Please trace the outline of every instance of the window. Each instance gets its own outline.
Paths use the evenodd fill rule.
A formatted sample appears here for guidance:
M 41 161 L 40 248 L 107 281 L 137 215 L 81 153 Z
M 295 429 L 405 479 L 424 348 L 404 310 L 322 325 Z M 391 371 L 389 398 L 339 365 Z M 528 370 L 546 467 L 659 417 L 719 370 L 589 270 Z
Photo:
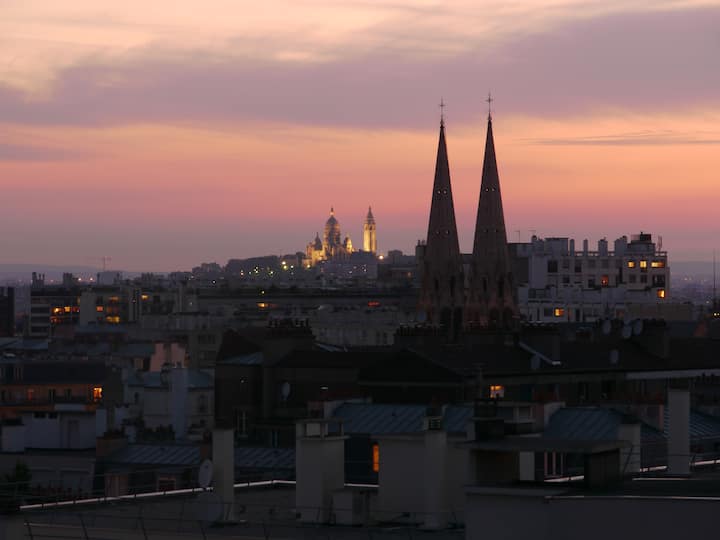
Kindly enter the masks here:
M 661 299 L 664 299 L 666 295 L 665 290 L 666 289 L 658 289 L 657 292 L 657 297 Z
M 555 260 L 549 260 L 547 263 L 547 272 L 550 273 L 557 273 L 558 269 L 558 262 Z
M 562 281 L 562 282 L 564 285 L 568 285 L 570 282 L 570 277 L 568 276 L 563 276 Z
M 606 258 L 601 260 L 601 268 L 609 268 L 609 260 Z
M 70 399 L 72 398 L 72 389 L 68 388 L 66 389 L 65 390 L 65 398 L 69 400 Z
M 552 315 L 552 309 L 550 308 L 544 308 L 543 311 L 543 315 L 546 317 L 548 317 Z
M 588 289 L 594 289 L 595 287 L 595 278 L 592 278 L 588 279 Z
M 380 464 L 379 461 L 380 460 L 379 445 L 377 442 L 372 445 L 372 468 L 373 472 L 378 473 Z
M 48 401 L 53 402 L 55 401 L 56 394 L 56 390 L 53 388 L 49 389 L 48 390 Z
M 665 265 L 665 261 L 661 260 L 655 260 L 651 262 L 651 267 L 654 268 L 665 268 L 666 264 Z
M 102 395 L 103 391 L 102 387 L 93 387 L 93 400 L 95 401 L 99 401 L 102 399 Z
M 562 262 L 562 268 L 565 270 L 569 270 L 570 266 L 570 262 L 569 259 L 563 259 Z
M 641 260 L 639 263 L 640 268 L 643 269 L 647 269 L 648 265 L 648 264 L 647 260 Z
M 630 268 L 635 268 L 636 266 L 636 262 L 632 260 L 631 260 L 627 262 L 627 267 Z
M 587 265 L 589 269 L 595 269 L 596 267 L 596 261 L 593 259 L 591 259 L 587 261 Z
M 665 276 L 665 275 L 660 274 L 662 275 L 653 275 L 652 278 L 652 283 L 654 287 L 659 287 L 664 288 L 666 283 Z
M 576 260 L 574 266 L 574 272 L 577 273 L 582 273 L 582 266 L 581 261 L 577 260 Z
M 637 281 L 637 276 L 635 275 L 630 275 L 629 278 L 629 283 L 636 283 Z
M 504 390 L 505 392 L 504 386 L 500 385 L 491 385 L 490 388 L 490 397 L 494 399 L 499 398 L 503 398 L 504 396 Z
M 608 287 L 609 285 L 609 276 L 607 275 L 602 275 L 601 280 L 601 286 L 604 287 Z
M 647 280 L 647 275 L 641 275 L 640 278 L 640 282 L 643 283 L 647 283 L 648 279 Z
M 565 312 L 564 308 L 558 308 L 560 307 L 556 308 L 555 308 L 553 313 L 554 317 L 563 317 L 565 313 Z
M 27 401 L 33 401 L 35 398 L 35 390 L 31 388 L 28 388 L 26 392 L 26 397 Z

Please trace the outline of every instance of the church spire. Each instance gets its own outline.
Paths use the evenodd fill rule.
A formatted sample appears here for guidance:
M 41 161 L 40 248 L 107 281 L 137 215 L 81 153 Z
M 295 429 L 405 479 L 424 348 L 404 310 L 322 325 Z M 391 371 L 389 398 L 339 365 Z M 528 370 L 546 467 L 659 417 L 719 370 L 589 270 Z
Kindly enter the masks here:
M 441 119 L 439 139 L 426 245 L 424 247 L 421 264 L 421 290 L 419 308 L 426 318 L 427 322 L 435 326 L 443 326 L 452 335 L 456 335 L 462 320 L 463 287 L 464 283 L 452 194 L 445 132 L 444 119 Z
M 466 324 L 470 326 L 481 326 L 510 327 L 518 313 L 516 297 L 510 266 L 501 193 L 492 126 L 492 118 L 489 109 L 488 114 L 487 132 L 480 193 L 477 215 L 465 318 Z M 490 106 L 492 99 L 489 95 L 487 101 Z

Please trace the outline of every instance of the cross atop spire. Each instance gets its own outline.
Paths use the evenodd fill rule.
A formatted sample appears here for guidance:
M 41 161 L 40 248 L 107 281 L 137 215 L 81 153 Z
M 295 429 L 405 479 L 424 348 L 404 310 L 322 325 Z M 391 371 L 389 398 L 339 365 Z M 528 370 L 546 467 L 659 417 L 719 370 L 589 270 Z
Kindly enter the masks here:
M 441 113 L 440 118 L 441 127 L 444 127 L 444 112 L 445 104 L 443 99 L 441 96 L 441 101 L 439 105 Z
M 488 116 L 490 119 L 491 115 L 491 105 L 494 100 L 492 97 L 490 92 L 488 92 L 488 96 L 485 100 L 488 104 Z

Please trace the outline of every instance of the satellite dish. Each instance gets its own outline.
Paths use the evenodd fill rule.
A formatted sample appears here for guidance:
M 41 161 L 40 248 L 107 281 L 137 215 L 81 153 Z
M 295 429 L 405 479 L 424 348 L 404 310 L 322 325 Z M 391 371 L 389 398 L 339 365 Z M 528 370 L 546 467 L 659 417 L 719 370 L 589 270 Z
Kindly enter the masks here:
M 633 323 L 633 334 L 637 336 L 641 334 L 643 330 L 643 321 L 639 319 Z
M 612 349 L 610 352 L 609 361 L 610 359 L 610 364 L 614 365 L 618 364 L 619 360 L 619 351 L 616 349 Z
M 536 354 L 532 356 L 531 361 L 531 368 L 533 371 L 537 371 L 540 367 L 541 360 L 539 356 Z
M 289 381 L 284 381 L 281 387 L 281 393 L 282 399 L 283 401 L 287 401 L 291 391 L 291 387 Z
M 622 337 L 625 339 L 629 339 L 632 335 L 633 331 L 630 325 L 625 325 L 622 330 Z
M 198 471 L 198 483 L 200 487 L 205 488 L 209 487 L 212 481 L 213 473 L 213 464 L 209 459 L 205 459 L 201 464 Z
M 609 335 L 612 329 L 611 322 L 609 319 L 605 319 L 602 324 L 602 333 L 605 335 Z
M 416 319 L 419 323 L 423 323 L 426 322 L 426 313 L 423 311 L 419 311 L 417 314 Z

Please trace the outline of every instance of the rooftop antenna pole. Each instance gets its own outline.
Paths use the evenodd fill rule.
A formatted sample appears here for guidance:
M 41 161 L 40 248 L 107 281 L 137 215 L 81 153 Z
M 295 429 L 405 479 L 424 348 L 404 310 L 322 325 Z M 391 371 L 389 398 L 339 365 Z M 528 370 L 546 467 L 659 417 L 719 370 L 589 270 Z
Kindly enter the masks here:
M 716 252 L 717 251 L 713 250 L 713 312 L 717 312 L 718 308 L 717 295 L 717 288 L 716 283 L 717 285 L 716 274 Z

